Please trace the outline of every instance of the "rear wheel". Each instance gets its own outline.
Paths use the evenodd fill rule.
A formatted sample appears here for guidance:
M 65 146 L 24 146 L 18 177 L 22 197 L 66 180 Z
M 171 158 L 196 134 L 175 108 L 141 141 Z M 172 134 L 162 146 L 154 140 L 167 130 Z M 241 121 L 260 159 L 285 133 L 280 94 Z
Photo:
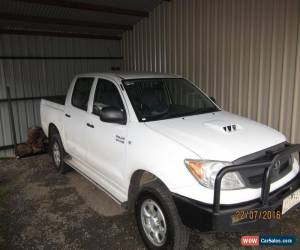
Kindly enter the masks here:
M 50 141 L 50 153 L 52 157 L 53 162 L 55 167 L 59 173 L 65 173 L 68 169 L 64 162 L 65 152 L 59 134 L 55 134 L 51 136 Z
M 163 183 L 157 180 L 144 185 L 139 193 L 135 208 L 135 214 L 139 230 L 146 246 L 150 249 L 186 249 L 188 245 L 190 231 L 186 226 L 182 224 L 181 219 L 178 214 L 176 206 L 170 193 Z

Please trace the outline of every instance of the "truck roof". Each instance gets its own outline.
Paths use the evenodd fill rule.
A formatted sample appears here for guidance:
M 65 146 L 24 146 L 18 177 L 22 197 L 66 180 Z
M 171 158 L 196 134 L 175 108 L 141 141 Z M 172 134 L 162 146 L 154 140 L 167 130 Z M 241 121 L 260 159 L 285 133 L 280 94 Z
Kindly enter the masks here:
M 125 72 L 106 72 L 92 73 L 80 74 L 76 76 L 79 77 L 97 77 L 106 76 L 118 78 L 123 80 L 132 79 L 159 78 L 178 78 L 179 76 L 172 74 L 163 73 L 153 72 L 127 72 L 123 71 Z

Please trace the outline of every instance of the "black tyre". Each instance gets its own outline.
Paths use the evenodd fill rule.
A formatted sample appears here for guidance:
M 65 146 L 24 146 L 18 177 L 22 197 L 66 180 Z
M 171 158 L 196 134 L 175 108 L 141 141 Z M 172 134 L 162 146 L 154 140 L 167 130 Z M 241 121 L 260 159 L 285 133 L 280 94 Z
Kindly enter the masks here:
M 50 154 L 51 156 L 55 167 L 59 173 L 64 173 L 68 170 L 68 166 L 65 165 L 64 161 L 65 153 L 60 136 L 58 135 L 60 134 L 53 134 L 50 139 Z
M 188 245 L 190 231 L 181 221 L 171 194 L 165 185 L 156 179 L 155 181 L 144 185 L 140 191 L 136 203 L 135 210 L 135 214 L 139 231 L 146 246 L 150 249 L 186 249 Z

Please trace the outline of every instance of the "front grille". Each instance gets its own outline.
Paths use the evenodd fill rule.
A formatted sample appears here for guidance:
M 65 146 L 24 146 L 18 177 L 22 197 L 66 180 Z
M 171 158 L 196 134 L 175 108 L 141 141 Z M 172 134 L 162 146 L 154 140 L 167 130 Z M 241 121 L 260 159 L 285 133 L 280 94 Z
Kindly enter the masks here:
M 255 169 L 255 166 L 253 169 L 240 171 L 240 173 L 242 177 L 245 182 L 247 187 L 254 188 L 258 188 L 262 186 L 264 171 L 263 169 Z M 288 157 L 281 159 L 280 160 L 280 165 L 276 167 L 278 168 L 273 169 L 271 180 L 272 183 L 280 179 L 289 173 L 292 169 L 292 159 L 289 155 Z

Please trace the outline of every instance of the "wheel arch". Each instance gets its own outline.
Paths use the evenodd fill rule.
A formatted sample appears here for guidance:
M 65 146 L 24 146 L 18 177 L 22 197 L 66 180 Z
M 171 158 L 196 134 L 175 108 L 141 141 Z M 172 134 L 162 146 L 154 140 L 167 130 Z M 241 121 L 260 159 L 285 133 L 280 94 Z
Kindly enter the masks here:
M 62 143 L 65 151 L 66 151 L 66 147 L 63 137 L 64 139 L 62 132 L 63 131 L 60 131 L 58 127 L 53 123 L 50 123 L 48 127 L 48 136 L 49 140 L 51 140 L 51 136 L 55 134 L 58 134 L 60 136 L 61 140 Z
M 48 127 L 48 135 L 49 139 L 53 134 L 57 134 L 56 133 L 60 135 L 59 131 L 55 124 L 54 123 L 50 123 Z
M 128 203 L 127 203 L 129 212 L 130 211 L 133 211 L 135 204 L 136 198 L 139 192 L 141 186 L 152 181 L 157 180 L 167 187 L 165 183 L 158 177 L 153 173 L 143 169 L 138 169 L 133 172 L 130 179 L 130 182 L 128 190 Z

